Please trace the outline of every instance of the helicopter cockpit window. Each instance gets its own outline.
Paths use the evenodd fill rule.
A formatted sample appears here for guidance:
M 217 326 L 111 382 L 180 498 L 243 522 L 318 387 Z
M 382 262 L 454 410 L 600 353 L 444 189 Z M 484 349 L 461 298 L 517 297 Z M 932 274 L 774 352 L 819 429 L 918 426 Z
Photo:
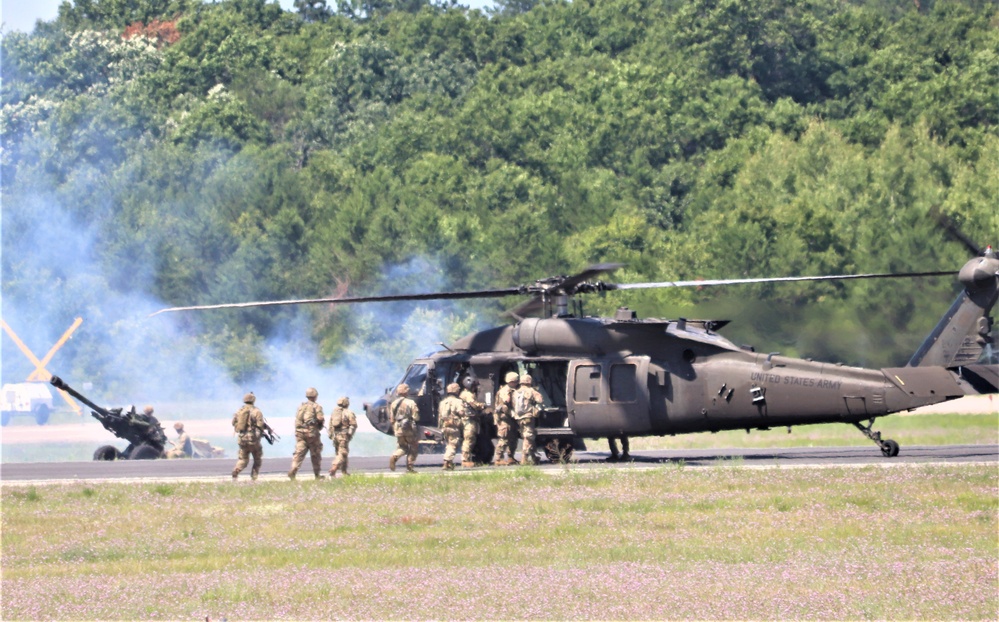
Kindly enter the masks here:
M 423 388 L 427 375 L 427 366 L 422 364 L 417 364 L 411 366 L 407 371 L 405 378 L 402 381 L 403 384 L 407 384 L 409 387 L 411 392 L 418 392 Z
M 612 364 L 610 371 L 610 399 L 614 402 L 635 402 L 637 398 L 637 386 L 636 377 L 637 367 L 633 364 Z

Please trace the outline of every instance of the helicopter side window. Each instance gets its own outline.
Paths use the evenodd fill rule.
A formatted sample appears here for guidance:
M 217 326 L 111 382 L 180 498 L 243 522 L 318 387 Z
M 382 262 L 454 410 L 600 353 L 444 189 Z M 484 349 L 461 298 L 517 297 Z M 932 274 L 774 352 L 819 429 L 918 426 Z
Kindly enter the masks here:
M 636 377 L 637 367 L 633 364 L 612 364 L 610 371 L 610 400 L 614 402 L 635 402 L 637 399 L 637 386 Z
M 403 384 L 407 384 L 409 387 L 411 392 L 419 392 L 423 386 L 427 376 L 427 366 L 422 364 L 416 364 L 418 365 L 413 365 L 408 369 L 405 377 L 402 381 Z
M 575 371 L 574 393 L 573 396 L 574 401 L 578 403 L 585 402 L 599 402 L 600 398 L 601 370 L 599 365 L 579 365 Z

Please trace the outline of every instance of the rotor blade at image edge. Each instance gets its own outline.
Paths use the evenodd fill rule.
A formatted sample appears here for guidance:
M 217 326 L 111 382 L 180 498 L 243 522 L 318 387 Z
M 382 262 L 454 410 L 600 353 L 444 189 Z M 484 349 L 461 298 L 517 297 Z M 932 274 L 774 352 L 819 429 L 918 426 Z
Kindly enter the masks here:
M 415 294 L 403 294 L 357 297 L 263 301 L 236 303 L 229 303 L 165 308 L 152 313 L 149 317 L 169 312 L 248 308 L 313 304 L 336 304 L 378 302 L 435 300 L 446 300 L 484 298 L 494 298 L 521 294 L 521 288 L 507 288 L 505 289 L 483 290 L 463 292 L 442 292 Z
M 811 281 L 846 280 L 869 279 L 912 278 L 955 275 L 955 271 L 934 271 L 934 272 L 837 275 L 782 277 L 752 278 L 736 279 L 717 279 L 619 284 L 606 284 L 605 289 L 612 290 L 696 287 L 747 284 Z

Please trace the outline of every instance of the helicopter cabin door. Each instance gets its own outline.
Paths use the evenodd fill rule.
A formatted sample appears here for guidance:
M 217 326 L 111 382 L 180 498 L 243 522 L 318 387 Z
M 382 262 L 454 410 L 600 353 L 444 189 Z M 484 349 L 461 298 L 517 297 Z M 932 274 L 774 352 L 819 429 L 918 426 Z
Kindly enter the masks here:
M 570 362 L 567 384 L 567 406 L 570 426 L 577 435 L 590 437 L 615 436 L 651 432 L 649 401 L 648 374 L 650 359 L 646 355 L 612 359 L 577 359 Z

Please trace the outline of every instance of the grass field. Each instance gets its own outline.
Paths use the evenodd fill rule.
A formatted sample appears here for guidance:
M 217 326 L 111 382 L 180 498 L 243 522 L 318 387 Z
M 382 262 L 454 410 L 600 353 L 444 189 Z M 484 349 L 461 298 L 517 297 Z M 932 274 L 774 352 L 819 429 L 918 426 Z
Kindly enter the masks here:
M 2 620 L 161 619 L 569 619 L 997 619 L 999 475 L 996 465 L 914 466 L 808 469 L 684 468 L 682 464 L 646 471 L 561 471 L 548 475 L 528 468 L 457 475 L 358 476 L 333 482 L 86 484 L 2 488 Z

